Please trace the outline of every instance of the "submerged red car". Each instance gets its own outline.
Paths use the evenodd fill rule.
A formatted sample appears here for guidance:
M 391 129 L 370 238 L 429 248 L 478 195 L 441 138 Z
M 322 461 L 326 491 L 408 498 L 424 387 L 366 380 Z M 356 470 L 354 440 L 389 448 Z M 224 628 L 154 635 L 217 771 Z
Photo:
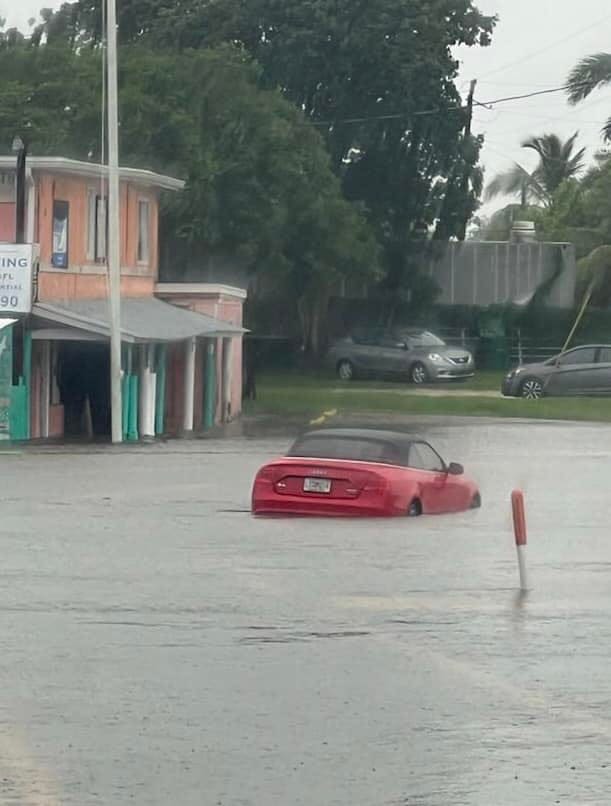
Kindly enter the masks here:
M 364 429 L 325 429 L 306 433 L 295 442 L 286 456 L 266 464 L 256 475 L 252 493 L 252 511 L 255 515 L 286 514 L 324 516 L 413 516 L 457 512 L 479 507 L 482 501 L 477 485 L 465 476 L 463 467 L 456 463 L 446 464 L 439 454 L 425 441 L 402 433 Z

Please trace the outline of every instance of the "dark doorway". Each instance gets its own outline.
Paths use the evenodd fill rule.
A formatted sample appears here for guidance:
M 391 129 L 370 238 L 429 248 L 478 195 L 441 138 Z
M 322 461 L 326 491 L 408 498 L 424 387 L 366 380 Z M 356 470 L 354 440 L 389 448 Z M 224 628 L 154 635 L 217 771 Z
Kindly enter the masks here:
M 102 437 L 110 436 L 110 417 L 109 350 L 108 345 L 94 342 L 62 342 L 60 347 L 58 381 L 60 389 L 61 400 L 64 406 L 64 436 L 81 437 L 91 436 Z

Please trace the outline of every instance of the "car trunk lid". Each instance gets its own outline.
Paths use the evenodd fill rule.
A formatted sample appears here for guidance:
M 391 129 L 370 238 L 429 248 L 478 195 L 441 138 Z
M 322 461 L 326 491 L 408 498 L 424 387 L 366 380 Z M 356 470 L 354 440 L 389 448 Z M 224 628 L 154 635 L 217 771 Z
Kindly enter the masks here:
M 341 462 L 294 460 L 267 466 L 265 470 L 266 476 L 273 486 L 276 494 L 312 498 L 338 499 L 343 498 L 356 498 L 364 491 L 384 490 L 385 485 L 382 476 L 374 470 L 367 467 L 360 468 Z

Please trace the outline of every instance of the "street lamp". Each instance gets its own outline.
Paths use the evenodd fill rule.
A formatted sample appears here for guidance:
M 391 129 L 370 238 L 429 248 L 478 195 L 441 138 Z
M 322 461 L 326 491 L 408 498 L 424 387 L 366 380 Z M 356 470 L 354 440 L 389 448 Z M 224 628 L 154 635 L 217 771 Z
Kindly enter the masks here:
M 25 218 L 26 178 L 26 166 L 27 148 L 22 138 L 18 135 L 14 137 L 12 144 L 12 151 L 17 155 L 16 174 L 16 217 L 15 240 L 16 244 L 23 244 L 25 241 Z

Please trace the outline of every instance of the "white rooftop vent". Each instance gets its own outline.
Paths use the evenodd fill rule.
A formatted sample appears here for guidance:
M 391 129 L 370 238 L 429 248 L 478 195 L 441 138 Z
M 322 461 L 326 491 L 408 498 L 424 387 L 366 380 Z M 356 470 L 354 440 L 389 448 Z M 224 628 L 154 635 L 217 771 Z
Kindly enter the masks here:
M 535 223 L 531 221 L 513 221 L 510 239 L 513 242 L 532 242 L 536 241 L 536 230 Z

